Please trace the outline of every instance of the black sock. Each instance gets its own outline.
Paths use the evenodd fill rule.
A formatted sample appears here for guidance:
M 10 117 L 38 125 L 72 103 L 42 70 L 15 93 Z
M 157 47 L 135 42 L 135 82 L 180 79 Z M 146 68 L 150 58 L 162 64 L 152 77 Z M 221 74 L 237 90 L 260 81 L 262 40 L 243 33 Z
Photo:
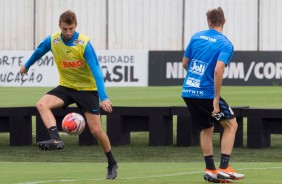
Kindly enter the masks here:
M 222 169 L 226 169 L 228 167 L 229 163 L 229 161 L 230 155 L 225 154 L 221 154 L 220 168 Z
M 59 134 L 58 130 L 56 126 L 53 126 L 49 128 L 48 131 L 51 138 L 52 139 L 61 140 Z
M 110 151 L 106 153 L 105 153 L 107 157 L 108 161 L 108 164 L 111 165 L 115 165 L 117 163 L 113 156 L 112 152 Z
M 204 157 L 206 165 L 206 169 L 212 170 L 216 170 L 214 163 L 213 155 L 208 155 L 210 156 L 206 156 Z

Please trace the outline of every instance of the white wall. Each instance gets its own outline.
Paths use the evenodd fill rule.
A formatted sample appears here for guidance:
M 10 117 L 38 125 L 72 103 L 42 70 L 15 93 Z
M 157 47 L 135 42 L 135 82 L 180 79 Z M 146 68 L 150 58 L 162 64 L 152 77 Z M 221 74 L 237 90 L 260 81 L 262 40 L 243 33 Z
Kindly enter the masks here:
M 182 0 L 109 0 L 109 49 L 138 49 L 161 50 L 181 50 L 182 30 Z
M 142 50 L 181 50 L 185 49 L 188 42 L 193 33 L 203 29 L 207 29 L 206 18 L 206 13 L 208 9 L 219 6 L 223 7 L 227 21 L 224 29 L 224 33 L 233 43 L 236 50 L 282 50 L 282 25 L 280 22 L 282 15 L 282 0 L 0 0 L 1 7 L 0 16 L 0 36 L 1 34 L 0 50 L 32 50 L 48 35 L 59 30 L 58 23 L 59 16 L 64 10 L 71 9 L 77 13 L 78 21 L 78 31 L 87 35 L 91 38 L 91 41 L 96 49 L 123 50 L 123 49 Z
M 261 0 L 260 11 L 259 39 L 260 40 L 259 44 L 260 50 L 282 50 L 282 25 L 281 21 L 282 15 L 282 0 Z
M 0 0 L 1 9 L 0 14 L 0 50 L 27 50 L 33 48 L 33 37 L 34 33 L 33 26 L 33 0 Z
M 223 8 L 225 14 L 226 22 L 223 33 L 230 39 L 234 46 L 235 50 L 257 50 L 257 4 L 257 0 L 220 0 L 215 0 L 211 1 L 207 0 L 185 0 L 185 20 L 184 24 L 185 26 L 185 39 L 186 47 L 192 35 L 199 30 L 208 29 L 206 15 L 208 9 L 220 6 Z
M 75 11 L 78 20 L 78 24 L 77 31 L 82 33 L 90 37 L 92 43 L 96 49 L 105 49 L 106 47 L 106 1 L 104 0 L 43 0 L 37 0 L 35 5 L 36 9 L 36 15 L 35 30 L 36 28 L 35 40 L 36 46 L 48 35 L 52 33 L 60 30 L 58 25 L 59 23 L 59 17 L 61 13 L 69 9 Z

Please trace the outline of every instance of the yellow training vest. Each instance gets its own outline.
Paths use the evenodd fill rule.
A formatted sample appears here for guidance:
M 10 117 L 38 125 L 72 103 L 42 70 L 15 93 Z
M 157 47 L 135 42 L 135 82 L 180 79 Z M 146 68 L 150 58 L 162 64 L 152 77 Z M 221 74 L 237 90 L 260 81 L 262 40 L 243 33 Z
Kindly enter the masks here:
M 78 39 L 74 41 L 74 46 L 66 46 L 61 38 L 61 32 L 58 32 L 51 35 L 51 48 L 60 77 L 59 84 L 66 87 L 78 90 L 97 90 L 96 82 L 90 69 L 84 57 L 84 52 L 87 44 L 89 40 L 89 38 L 81 34 L 80 33 Z

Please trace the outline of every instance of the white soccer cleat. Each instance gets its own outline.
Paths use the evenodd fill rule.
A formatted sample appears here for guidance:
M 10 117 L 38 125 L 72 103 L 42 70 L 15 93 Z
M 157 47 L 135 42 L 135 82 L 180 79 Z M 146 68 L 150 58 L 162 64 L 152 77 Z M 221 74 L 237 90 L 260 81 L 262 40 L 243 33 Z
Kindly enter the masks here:
M 229 166 L 225 169 L 223 169 L 219 168 L 218 171 L 217 177 L 222 179 L 226 179 L 239 180 L 244 178 L 246 176 L 243 174 L 238 173 Z
M 216 170 L 211 170 L 205 169 L 204 180 L 209 182 L 216 183 L 229 183 L 233 182 L 229 179 L 218 178 L 217 175 L 218 175 L 218 171 Z

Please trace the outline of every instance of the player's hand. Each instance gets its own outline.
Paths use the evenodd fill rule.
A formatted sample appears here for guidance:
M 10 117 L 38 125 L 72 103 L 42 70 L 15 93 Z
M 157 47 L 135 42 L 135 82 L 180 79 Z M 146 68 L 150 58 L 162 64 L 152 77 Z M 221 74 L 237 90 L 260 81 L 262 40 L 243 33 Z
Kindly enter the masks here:
M 20 74 L 22 75 L 28 72 L 28 69 L 27 69 L 22 65 L 20 69 Z
M 112 111 L 112 102 L 111 104 L 110 100 L 107 99 L 107 100 L 102 101 L 101 104 L 101 108 L 105 111 L 111 113 Z
M 213 103 L 213 109 L 214 107 L 212 114 L 213 117 L 216 117 L 214 116 L 220 112 L 219 105 L 219 98 L 214 98 Z

